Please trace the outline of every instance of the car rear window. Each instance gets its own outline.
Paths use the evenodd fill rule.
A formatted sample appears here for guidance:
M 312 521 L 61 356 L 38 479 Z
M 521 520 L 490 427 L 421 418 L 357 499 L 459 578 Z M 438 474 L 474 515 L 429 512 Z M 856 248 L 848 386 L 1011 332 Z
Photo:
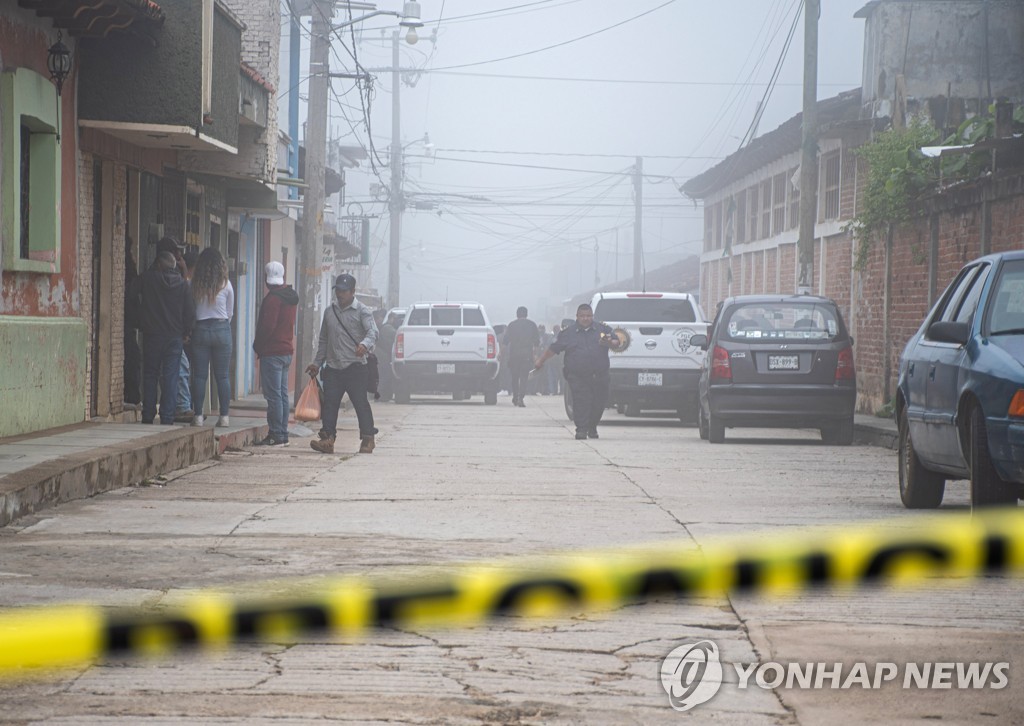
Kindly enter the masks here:
M 995 287 L 990 308 L 990 334 L 995 335 L 1010 333 L 1021 333 L 1024 329 L 1024 260 L 1014 260 L 1005 262 Z
M 604 322 L 652 322 L 675 323 L 691 323 L 696 321 L 695 311 L 689 300 L 681 299 L 649 298 L 614 298 L 600 300 L 594 312 L 595 319 Z
M 833 305 L 817 303 L 781 302 L 746 304 L 731 309 L 727 313 L 720 336 L 730 340 L 748 342 L 773 342 L 781 340 L 832 340 L 843 334 L 837 310 Z
M 450 307 L 416 308 L 409 312 L 407 325 L 412 326 L 482 326 L 486 325 L 482 310 L 478 308 L 464 308 L 454 306 Z

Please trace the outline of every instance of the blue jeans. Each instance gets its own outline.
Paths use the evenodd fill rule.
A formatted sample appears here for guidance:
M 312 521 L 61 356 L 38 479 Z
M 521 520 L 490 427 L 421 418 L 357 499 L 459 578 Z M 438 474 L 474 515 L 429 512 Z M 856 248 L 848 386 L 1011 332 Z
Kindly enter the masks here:
M 219 415 L 224 416 L 228 415 L 231 396 L 229 373 L 232 350 L 231 331 L 229 322 L 225 320 L 201 320 L 196 323 L 192 336 L 193 364 L 192 396 L 195 413 L 200 416 L 204 410 L 206 389 L 211 365 L 219 399 Z
M 160 389 L 160 402 L 159 411 L 161 424 L 173 424 L 179 379 L 179 368 L 182 351 L 182 338 L 149 333 L 143 335 L 143 400 L 142 423 L 152 424 L 156 416 L 158 381 Z
M 190 392 L 190 364 L 187 356 L 183 351 L 180 357 L 179 370 L 179 381 L 177 397 L 177 404 L 176 408 L 177 412 L 188 412 L 192 410 L 192 402 Z
M 289 369 L 292 359 L 292 355 L 277 355 L 260 357 L 260 378 L 263 394 L 267 401 L 267 418 L 270 436 L 280 441 L 288 441 L 289 400 L 288 395 L 288 377 Z

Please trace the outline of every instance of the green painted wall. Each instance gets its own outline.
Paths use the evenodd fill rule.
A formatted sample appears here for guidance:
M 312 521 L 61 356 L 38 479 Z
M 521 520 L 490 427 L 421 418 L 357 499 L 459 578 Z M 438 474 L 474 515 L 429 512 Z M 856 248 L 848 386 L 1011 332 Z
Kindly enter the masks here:
M 85 417 L 85 392 L 88 385 L 86 367 L 88 332 L 84 321 L 76 318 L 49 318 L 0 316 L 0 438 L 83 421 Z

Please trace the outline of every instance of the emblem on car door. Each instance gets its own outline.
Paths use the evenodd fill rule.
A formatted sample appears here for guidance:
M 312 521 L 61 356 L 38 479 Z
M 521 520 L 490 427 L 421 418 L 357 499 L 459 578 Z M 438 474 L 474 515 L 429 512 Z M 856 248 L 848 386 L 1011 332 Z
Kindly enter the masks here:
M 649 350 L 653 350 L 657 347 L 657 343 L 654 339 L 650 339 L 644 342 L 645 348 Z

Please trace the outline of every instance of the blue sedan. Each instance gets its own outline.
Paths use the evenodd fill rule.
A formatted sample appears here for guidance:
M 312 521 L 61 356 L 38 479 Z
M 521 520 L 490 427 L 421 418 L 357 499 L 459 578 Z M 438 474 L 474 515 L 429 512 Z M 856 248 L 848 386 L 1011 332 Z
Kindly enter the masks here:
M 900 359 L 896 414 L 899 432 L 899 481 L 902 503 L 908 508 L 937 508 L 942 502 L 946 480 L 969 479 L 972 506 L 1011 505 L 1024 495 L 1024 250 L 986 256 L 967 264 L 944 292 L 916 334 L 910 339 Z

